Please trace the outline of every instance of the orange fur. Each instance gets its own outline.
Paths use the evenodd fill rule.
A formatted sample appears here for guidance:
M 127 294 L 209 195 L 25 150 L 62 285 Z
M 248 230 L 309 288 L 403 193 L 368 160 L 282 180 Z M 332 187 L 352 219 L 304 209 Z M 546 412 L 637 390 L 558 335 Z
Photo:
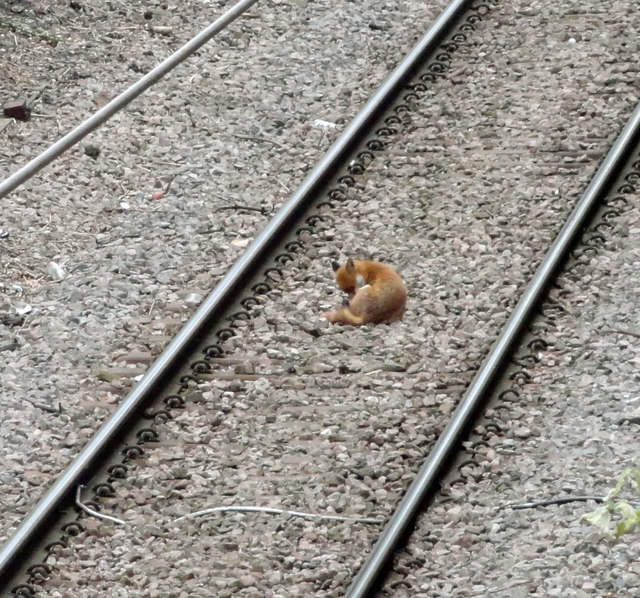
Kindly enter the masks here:
M 379 262 L 354 260 L 350 258 L 344 266 L 334 265 L 337 285 L 349 296 L 349 304 L 340 309 L 324 314 L 325 318 L 331 323 L 352 325 L 356 326 L 371 323 L 388 323 L 402 319 L 406 306 L 406 288 L 400 276 L 391 268 Z

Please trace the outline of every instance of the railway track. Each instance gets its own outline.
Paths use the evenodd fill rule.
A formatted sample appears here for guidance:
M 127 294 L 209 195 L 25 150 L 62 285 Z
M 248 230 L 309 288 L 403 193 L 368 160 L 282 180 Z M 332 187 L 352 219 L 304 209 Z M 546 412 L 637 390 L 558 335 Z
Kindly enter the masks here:
M 291 199 L 278 213 L 155 363 L 113 416 L 96 434 L 69 468 L 62 474 L 5 546 L 0 561 L 3 579 L 12 577 L 15 563 L 29 550 L 64 502 L 68 502 L 75 489 L 96 466 L 98 459 L 120 439 L 124 430 L 136 426 L 135 436 L 137 443 L 124 446 L 124 463 L 112 463 L 108 468 L 106 481 L 93 485 L 97 496 L 113 497 L 113 482 L 127 470 L 126 463 L 144 455 L 143 444 L 157 440 L 158 436 L 154 428 L 145 422 L 134 424 L 143 408 L 154 402 L 179 409 L 184 403 L 183 393 L 200 380 L 198 374 L 206 374 L 211 368 L 208 360 L 221 357 L 225 352 L 222 343 L 235 336 L 238 323 L 250 318 L 248 310 L 260 303 L 258 297 L 270 291 L 269 277 L 282 275 L 278 267 L 287 263 L 303 245 L 294 238 L 312 232 L 312 227 L 326 218 L 321 213 L 306 217 L 306 226 L 295 230 L 295 237 L 284 244 L 284 252 L 272 257 L 274 246 L 289 234 L 312 200 L 317 199 L 340 164 L 349 163 L 348 172 L 327 195 L 334 200 L 352 184 L 352 175 L 361 174 L 377 152 L 385 147 L 385 138 L 394 134 L 401 123 L 401 115 L 407 109 L 396 106 L 392 113 L 384 117 L 375 139 L 369 140 L 366 149 L 355 155 L 354 150 L 376 121 L 380 121 L 384 112 L 421 62 L 432 55 L 440 42 L 460 17 L 469 2 L 454 2 L 412 51 L 336 143 Z M 471 14 L 453 38 L 459 41 L 466 40 L 465 31 L 472 29 L 479 16 Z M 212 322 L 219 322 L 225 318 L 231 319 L 231 326 L 222 326 L 202 342 L 203 330 L 211 327 Z M 177 382 L 174 393 L 157 398 L 158 386 L 166 386 L 169 375 Z M 67 542 L 63 539 L 45 543 L 47 557 Z M 45 562 L 30 568 L 29 578 L 40 576 L 49 568 Z M 431 69 L 437 74 L 445 65 L 448 55 L 443 53 Z M 72 521 L 62 524 L 62 530 L 72 534 L 82 527 Z M 15 585 L 14 593 L 31 593 L 34 589 L 28 583 Z M 238 303 L 234 298 L 243 288 L 250 288 L 253 293 Z M 163 419 L 171 416 L 164 407 L 148 417 Z M 184 367 L 185 354 L 205 357 Z M 256 282 L 257 271 L 272 262 Z M 9 180 L 6 186 L 9 191 L 17 184 Z M 434 74 L 427 74 L 424 81 L 433 80 Z M 43 166 L 51 160 L 45 155 Z
M 584 269 L 607 241 L 608 236 L 638 197 L 640 177 L 640 109 L 639 105 L 563 227 L 502 330 L 491 351 L 473 379 L 452 416 L 393 515 L 369 557 L 346 595 L 351 597 L 368 595 L 387 569 L 396 549 L 423 510 L 423 505 L 440 491 L 442 469 L 454 462 L 455 466 L 445 481 L 446 488 L 456 488 L 453 497 L 445 491 L 444 510 L 451 506 L 447 500 L 465 508 L 471 492 L 478 496 L 477 482 L 483 479 L 486 454 L 493 440 L 506 437 L 509 429 L 518 440 L 532 436 L 531 429 L 520 426 L 518 419 L 509 415 L 510 407 L 523 401 L 524 405 L 545 402 L 547 388 L 526 392 L 526 385 L 541 377 L 537 365 L 558 348 L 552 348 L 551 331 L 558 333 L 556 319 L 570 311 L 571 300 L 562 301 L 569 293 L 565 287 L 567 274 L 575 283 L 587 286 L 582 279 Z M 402 587 L 411 595 L 418 589 L 424 571 L 407 573 L 413 567 L 428 569 L 426 559 L 416 561 L 411 553 L 412 542 L 418 546 L 439 541 L 428 537 L 439 526 L 430 520 L 421 524 L 415 534 L 420 540 L 410 540 L 408 554 L 403 555 L 405 563 L 398 564 L 394 581 L 385 587 L 387 595 L 396 595 L 395 588 Z M 502 584 L 490 586 L 497 576 L 486 574 L 486 568 L 472 591 L 511 595 L 514 588 L 524 596 L 539 590 L 542 582 L 524 578 L 513 580 L 509 571 L 501 571 Z M 484 502 L 484 512 L 489 518 L 499 504 L 505 510 L 585 501 L 583 493 L 576 493 L 577 488 L 570 484 L 563 487 L 568 494 L 528 505 L 526 500 L 506 502 L 500 490 L 493 490 L 494 500 Z M 484 523 L 474 527 L 476 520 L 469 514 L 465 521 L 472 529 L 466 541 L 473 545 L 476 536 L 487 530 Z M 640 578 L 632 574 L 635 579 L 623 583 L 630 596 L 639 590 Z M 454 585 L 442 581 L 438 589 L 430 586 L 422 589 L 452 591 Z M 548 377 L 560 363 L 548 362 L 543 365 Z M 476 428 L 464 448 L 460 445 L 472 427 Z M 546 423 L 548 436 L 553 437 L 553 421 Z M 478 416 L 486 409 L 499 417 Z M 549 297 L 547 293 L 552 284 L 559 292 Z M 453 516 L 445 514 L 445 521 L 457 520 L 458 512 Z M 618 423 L 624 422 L 626 417 L 621 410 Z M 542 453 L 544 459 L 549 457 L 546 448 Z M 604 367 L 594 359 L 596 369 Z M 611 480 L 611 475 L 604 475 L 603 480 Z M 605 491 L 596 496 L 604 499 Z M 466 564 L 471 565 L 471 555 Z M 635 456 L 632 448 L 630 458 Z
M 499 311 L 479 324 L 480 335 L 469 326 L 469 293 L 453 293 L 440 278 L 414 285 L 414 309 L 401 330 L 368 329 L 356 337 L 289 316 L 291 304 L 307 315 L 336 300 L 315 298 L 313 289 L 330 286 L 325 268 L 337 250 L 365 252 L 400 265 L 407 279 L 417 280 L 423 256 L 415 252 L 427 231 L 436 231 L 431 218 L 451 225 L 449 232 L 431 232 L 432 268 L 450 257 L 449 239 L 459 240 L 454 249 L 466 260 L 474 244 L 466 244 L 464 223 L 428 198 L 412 196 L 425 215 L 392 243 L 398 222 L 411 222 L 416 215 L 395 204 L 396 220 L 380 225 L 380 193 L 393 195 L 393 181 L 380 191 L 367 187 L 367 180 L 376 169 L 406 170 L 414 177 L 421 176 L 411 162 L 424 148 L 397 147 L 404 134 L 420 143 L 414 112 L 436 84 L 448 78 L 457 53 L 472 53 L 474 32 L 491 15 L 491 4 L 478 4 L 446 40 L 433 30 L 418 55 L 438 41 L 443 43 L 393 106 L 380 94 L 372 111 L 384 118 L 374 137 L 365 136 L 359 150 L 340 148 L 330 160 L 325 160 L 227 276 L 168 352 L 198 354 L 170 380 L 164 372 L 165 358 L 132 396 L 163 387 L 162 407 L 146 398 L 133 400 L 120 416 L 145 414 L 125 436 L 122 421 L 114 424 L 107 437 L 124 455 L 104 460 L 84 499 L 92 508 L 126 521 L 124 534 L 108 522 L 100 523 L 68 507 L 57 520 L 54 535 L 27 570 L 3 577 L 17 594 L 29 595 L 50 576 L 61 576 L 62 588 L 74 578 L 74 543 L 95 533 L 103 554 L 123 554 L 123 546 L 129 545 L 122 563 L 128 585 L 134 592 L 171 576 L 164 565 L 135 577 L 136 562 L 149 560 L 142 549 L 202 551 L 212 551 L 210 534 L 224 538 L 223 552 L 263 552 L 262 562 L 235 579 L 220 571 L 219 595 L 258 592 L 257 578 L 277 564 L 300 579 L 296 592 L 333 591 L 346 585 L 344 545 L 364 551 L 380 530 L 361 523 L 355 528 L 319 527 L 294 520 L 272 522 L 238 514 L 215 520 L 176 520 L 197 511 L 202 503 L 213 506 L 268 500 L 268 507 L 307 510 L 349 517 L 387 519 L 392 505 L 385 499 L 401 494 L 422 458 L 428 454 L 459 394 L 479 366 L 485 350 L 528 280 L 499 263 L 494 271 L 487 264 L 496 258 L 488 253 L 479 267 L 491 291 L 481 296 L 480 307 L 498 303 Z M 488 218 L 498 245 L 514 234 L 510 228 L 519 213 L 484 200 L 472 227 Z M 557 214 L 540 216 L 540 225 L 527 232 L 537 243 L 516 257 L 517 262 L 539 261 L 557 226 Z M 91 459 L 80 463 L 61 487 L 53 503 L 71 498 L 105 450 L 96 444 Z M 431 376 L 422 360 L 443 343 L 464 349 L 465 359 L 457 364 L 442 360 L 440 375 Z M 308 560 L 297 558 L 317 543 L 340 554 L 321 575 L 312 573 L 323 562 L 319 555 Z M 338 217 L 360 220 L 360 237 L 338 239 Z M 188 592 L 204 591 L 187 559 L 181 557 Z M 286 542 L 270 550 L 267 539 L 284 526 L 290 529 Z M 359 139 L 371 127 L 371 113 L 349 128 Z M 187 339 L 191 332 L 223 320 L 206 338 Z M 453 283 L 481 295 L 468 275 L 460 274 Z M 330 180 L 318 204 L 312 208 L 305 203 Z M 303 214 L 305 224 L 286 240 L 289 226 Z M 354 400 L 348 388 L 356 388 L 356 410 L 341 403 L 340 396 Z M 361 585 L 357 579 L 351 595 L 369 591 L 373 578 Z M 414 325 L 430 317 L 431 337 Z M 389 88 L 396 88 L 415 67 L 408 67 Z M 248 284 L 252 291 L 237 302 L 240 284 Z M 443 310 L 445 303 L 457 317 L 447 323 Z M 568 213 L 571 201 L 559 202 L 559 213 Z M 254 438 L 251 447 L 235 441 L 236 437 Z M 52 518 L 39 513 L 37 529 Z M 3 552 L 4 565 L 19 557 Z M 435 390 L 439 403 L 423 396 Z M 266 249 L 271 251 L 268 265 L 261 260 Z M 407 255 L 394 242 L 411 247 Z M 335 462 L 347 473 L 335 474 Z M 190 465 L 172 466 L 173 459 Z M 271 585 L 283 582 L 274 574 Z M 336 163 L 346 162 L 342 172 Z

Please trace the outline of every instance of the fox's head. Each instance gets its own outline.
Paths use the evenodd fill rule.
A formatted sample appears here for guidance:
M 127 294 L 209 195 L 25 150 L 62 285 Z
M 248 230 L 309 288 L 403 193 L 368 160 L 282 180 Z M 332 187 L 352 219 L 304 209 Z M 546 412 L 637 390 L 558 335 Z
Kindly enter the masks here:
M 349 258 L 344 266 L 340 266 L 337 262 L 333 262 L 332 266 L 335 273 L 336 281 L 339 287 L 351 297 L 355 294 L 357 278 L 355 264 L 353 259 Z

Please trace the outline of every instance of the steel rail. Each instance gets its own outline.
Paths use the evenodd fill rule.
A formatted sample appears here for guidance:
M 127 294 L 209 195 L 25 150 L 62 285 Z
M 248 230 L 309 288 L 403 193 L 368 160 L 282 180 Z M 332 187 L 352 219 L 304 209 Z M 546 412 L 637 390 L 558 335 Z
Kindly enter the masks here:
M 610 186 L 638 143 L 640 136 L 640 108 L 639 104 L 566 221 L 520 299 L 444 430 L 386 526 L 376 544 L 346 593 L 346 598 L 362 598 L 368 595 L 381 578 L 399 542 L 419 513 L 424 500 L 435 492 L 446 465 L 458 449 L 459 442 L 483 404 L 524 327 L 530 320 L 534 310 L 541 300 L 553 277 L 580 236 L 583 227 L 599 201 L 610 191 Z
M 216 20 L 149 72 L 75 128 L 61 138 L 38 156 L 0 183 L 0 200 L 33 176 L 43 168 L 93 131 L 159 80 L 196 51 L 259 0 L 241 0 Z
M 376 120 L 381 116 L 419 66 L 438 49 L 438 44 L 455 24 L 472 0 L 455 0 L 435 22 L 362 109 L 296 191 L 232 267 L 139 382 L 68 467 L 47 491 L 0 551 L 0 590 L 11 574 L 10 570 L 27 548 L 35 542 L 55 513 L 72 495 L 74 487 L 85 482 L 107 448 L 118 440 L 153 396 L 154 392 L 179 365 L 180 360 L 203 336 L 214 320 L 227 306 L 232 304 L 243 282 L 256 273 L 265 256 L 285 235 L 298 216 L 307 208 L 314 196 L 335 174 L 339 166 L 357 147 Z

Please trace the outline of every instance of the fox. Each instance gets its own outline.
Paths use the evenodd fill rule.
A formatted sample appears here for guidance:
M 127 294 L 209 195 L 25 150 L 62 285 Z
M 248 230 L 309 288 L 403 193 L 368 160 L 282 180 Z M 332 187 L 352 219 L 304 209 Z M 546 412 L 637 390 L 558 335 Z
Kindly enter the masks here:
M 336 282 L 340 289 L 347 293 L 349 299 L 344 301 L 343 306 L 339 309 L 323 314 L 330 323 L 335 324 L 358 326 L 371 323 L 390 323 L 402 319 L 406 308 L 407 293 L 405 285 L 399 274 L 392 268 L 380 262 L 363 260 L 356 260 L 349 258 L 345 265 L 341 266 L 336 262 L 331 263 L 335 274 Z

